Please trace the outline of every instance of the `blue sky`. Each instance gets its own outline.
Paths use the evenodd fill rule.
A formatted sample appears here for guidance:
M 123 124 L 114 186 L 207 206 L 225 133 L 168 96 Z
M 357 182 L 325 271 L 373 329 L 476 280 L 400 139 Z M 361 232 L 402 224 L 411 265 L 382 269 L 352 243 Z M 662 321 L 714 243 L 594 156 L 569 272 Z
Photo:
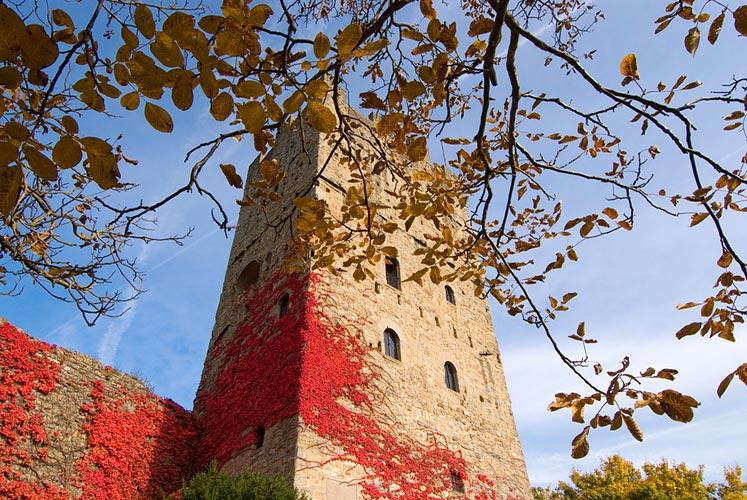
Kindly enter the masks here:
M 647 439 L 641 445 L 623 431 L 591 434 L 591 455 L 577 462 L 569 457 L 569 442 L 579 430 L 566 413 L 545 411 L 555 392 L 581 389 L 556 358 L 538 331 L 506 316 L 497 304 L 491 304 L 517 423 L 533 484 L 544 484 L 566 478 L 571 468 L 588 469 L 597 466 L 599 458 L 616 452 L 639 463 L 664 457 L 693 465 L 705 464 L 707 478 L 716 479 L 724 466 L 747 462 L 747 431 L 743 424 L 747 411 L 747 390 L 736 381 L 721 401 L 715 395 L 715 388 L 724 375 L 747 359 L 744 340 L 735 344 L 692 337 L 677 342 L 673 333 L 692 317 L 675 309 L 676 304 L 699 296 L 715 279 L 717 272 L 711 264 L 720 253 L 709 226 L 688 229 L 689 217 L 674 221 L 640 205 L 636 230 L 589 242 L 579 247 L 580 262 L 556 273 L 541 293 L 558 294 L 572 289 L 579 292 L 571 310 L 554 324 L 556 331 L 570 333 L 578 322 L 585 319 L 588 333 L 601 341 L 590 354 L 610 367 L 629 353 L 635 366 L 675 367 L 681 371 L 674 388 L 697 397 L 703 404 L 692 423 L 685 425 L 641 412 L 640 423 Z M 41 339 L 90 354 L 118 368 L 145 378 L 157 392 L 189 408 L 200 375 L 231 242 L 211 222 L 208 201 L 194 194 L 166 207 L 160 214 L 157 232 L 164 234 L 195 227 L 194 235 L 181 247 L 167 244 L 131 248 L 146 274 L 145 293 L 118 319 L 103 319 L 93 328 L 86 327 L 71 306 L 56 302 L 28 283 L 21 296 L 1 299 L 0 315 Z M 672 81 L 683 71 L 706 82 L 709 90 L 728 78 L 736 53 L 744 53 L 747 39 L 738 39 L 729 25 L 715 50 L 703 40 L 697 59 L 687 55 L 682 47 L 685 26 L 675 23 L 659 37 L 653 38 L 653 21 L 664 7 L 647 0 L 612 1 L 598 2 L 608 15 L 584 43 L 598 49 L 591 71 L 610 86 L 619 83 L 618 62 L 628 52 L 637 52 L 641 75 L 651 87 L 659 80 Z M 148 201 L 185 182 L 188 168 L 183 162 L 184 153 L 193 145 L 215 135 L 219 129 L 202 102 L 189 112 L 178 114 L 174 134 L 166 135 L 151 130 L 138 117 L 128 116 L 115 120 L 82 122 L 81 126 L 112 137 L 125 130 L 123 142 L 128 155 L 141 161 L 138 166 L 123 168 L 124 178 L 144 184 L 139 196 Z M 217 164 L 234 163 L 241 174 L 255 156 L 249 141 L 227 143 L 211 163 L 204 182 L 218 193 L 235 221 L 238 190 L 227 187 Z M 570 218 L 599 207 L 605 195 L 562 181 L 553 185 Z M 698 139 L 716 157 L 736 163 L 744 152 L 744 137 L 720 134 L 720 125 L 699 131 Z M 550 81 L 540 59 L 522 46 L 519 67 L 523 86 L 539 90 Z M 654 164 L 658 176 L 673 185 L 688 185 L 681 158 L 664 155 Z M 553 76 L 554 91 L 584 103 L 593 103 L 594 96 L 584 92 L 577 80 L 566 79 L 560 73 Z M 747 237 L 742 226 L 732 226 L 739 248 L 747 252 Z M 632 144 L 664 143 L 651 135 Z M 442 10 L 461 18 L 453 3 Z M 541 25 L 535 30 L 546 37 Z

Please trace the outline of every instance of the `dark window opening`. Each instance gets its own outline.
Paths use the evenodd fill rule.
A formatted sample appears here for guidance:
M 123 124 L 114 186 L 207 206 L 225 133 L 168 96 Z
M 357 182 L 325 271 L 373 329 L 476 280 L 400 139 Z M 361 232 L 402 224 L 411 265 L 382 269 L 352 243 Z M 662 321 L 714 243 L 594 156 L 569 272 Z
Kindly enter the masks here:
M 386 278 L 387 284 L 397 289 L 401 289 L 400 274 L 399 264 L 396 258 L 390 257 L 386 257 L 385 262 L 385 268 Z
M 263 446 L 265 437 L 265 428 L 263 427 L 259 427 L 254 430 L 255 437 L 255 444 L 256 448 L 260 448 Z
M 391 329 L 386 329 L 384 332 L 384 339 L 385 355 L 398 360 L 401 360 L 400 343 L 399 338 L 395 331 Z
M 445 381 L 447 388 L 456 392 L 459 392 L 459 387 L 456 368 L 451 362 L 446 362 L 444 366 L 445 377 Z
M 449 285 L 445 285 L 445 292 L 446 300 L 450 303 L 454 305 L 456 304 L 455 295 L 453 290 Z
M 289 293 L 285 293 L 280 300 L 279 305 L 278 317 L 280 318 L 284 317 L 287 313 L 289 306 Z
M 245 290 L 254 285 L 258 281 L 260 270 L 260 263 L 257 261 L 250 261 L 244 268 L 239 275 L 237 282 L 238 287 Z
M 455 471 L 451 471 L 450 476 L 452 490 L 459 493 L 464 493 L 465 491 L 464 482 L 460 474 Z

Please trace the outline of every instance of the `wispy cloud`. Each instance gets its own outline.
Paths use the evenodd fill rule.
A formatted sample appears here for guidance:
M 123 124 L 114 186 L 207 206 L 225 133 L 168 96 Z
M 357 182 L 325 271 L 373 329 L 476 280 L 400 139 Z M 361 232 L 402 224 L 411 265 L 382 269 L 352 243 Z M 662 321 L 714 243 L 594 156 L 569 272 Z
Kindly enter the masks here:
M 124 313 L 110 323 L 100 342 L 98 350 L 98 357 L 101 362 L 111 366 L 116 356 L 123 334 L 128 331 L 137 313 L 138 301 L 136 298 Z M 144 244 L 141 249 L 136 259 L 141 266 L 146 263 L 149 253 L 150 246 Z

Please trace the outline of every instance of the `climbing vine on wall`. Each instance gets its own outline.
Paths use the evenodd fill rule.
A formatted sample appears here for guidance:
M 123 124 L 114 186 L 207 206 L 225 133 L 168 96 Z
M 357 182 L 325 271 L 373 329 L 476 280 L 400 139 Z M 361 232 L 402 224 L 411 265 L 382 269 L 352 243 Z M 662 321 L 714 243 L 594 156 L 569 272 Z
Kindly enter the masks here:
M 363 341 L 359 323 L 335 321 L 325 312 L 330 300 L 318 275 L 286 274 L 279 272 L 268 277 L 243 299 L 248 313 L 245 322 L 234 331 L 229 331 L 215 341 L 209 356 L 213 363 L 208 369 L 210 380 L 199 393 L 202 464 L 217 458 L 222 464 L 257 441 L 253 429 L 268 428 L 297 414 L 305 426 L 331 445 L 331 451 L 325 462 L 340 460 L 359 464 L 366 473 L 358 482 L 368 497 L 396 500 L 415 500 L 439 497 L 452 488 L 451 473 L 457 474 L 471 486 L 467 497 L 482 500 L 497 498 L 491 480 L 479 474 L 469 481 L 467 464 L 460 454 L 448 449 L 441 438 L 433 434 L 427 444 L 390 432 L 392 422 L 380 408 L 384 400 L 383 382 L 369 356 L 371 348 Z M 287 314 L 279 318 L 277 305 L 286 292 L 291 296 Z
M 2 323 L 0 329 L 0 498 L 51 499 L 62 499 L 67 497 L 65 490 L 49 483 L 33 483 L 26 480 L 15 465 L 46 461 L 48 438 L 42 418 L 35 410 L 37 395 L 52 392 L 59 380 L 60 365 L 48 355 L 53 350 L 52 346 L 35 340 L 8 323 Z
M 132 390 L 121 384 L 106 385 L 109 377 L 82 383 L 90 386 L 90 401 L 78 408 L 86 417 L 80 429 L 67 428 L 62 431 L 69 436 L 79 430 L 85 434 L 84 450 L 68 449 L 57 440 L 65 436 L 48 432 L 49 425 L 59 422 L 46 422 L 36 403 L 39 397 L 50 397 L 63 381 L 62 367 L 56 358 L 60 351 L 52 346 L 33 339 L 6 322 L 0 325 L 0 468 L 0 498 L 36 500 L 61 500 L 73 497 L 101 500 L 152 499 L 176 491 L 191 473 L 192 456 L 196 434 L 190 413 L 169 400 L 165 400 L 142 390 Z M 41 464 L 49 464 L 48 450 L 52 446 L 69 454 L 74 465 L 71 478 L 61 470 L 54 484 L 38 479 L 35 473 Z M 67 380 L 77 386 L 79 381 Z
M 196 434 L 191 424 L 191 414 L 169 400 L 162 400 L 148 393 L 131 393 L 120 389 L 117 395 L 107 397 L 105 385 L 101 380 L 92 382 L 91 398 L 92 402 L 81 409 L 90 415 L 84 429 L 88 436 L 88 451 L 76 464 L 83 498 L 101 500 L 126 500 L 136 498 L 158 498 L 164 493 L 170 493 L 179 489 L 182 481 L 190 477 L 192 453 Z

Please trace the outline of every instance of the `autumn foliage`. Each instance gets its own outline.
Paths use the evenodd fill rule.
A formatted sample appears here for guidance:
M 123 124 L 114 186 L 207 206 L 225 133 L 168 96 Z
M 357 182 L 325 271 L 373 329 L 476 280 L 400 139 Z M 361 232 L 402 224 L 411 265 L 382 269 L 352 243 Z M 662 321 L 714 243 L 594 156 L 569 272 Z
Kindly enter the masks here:
M 293 207 L 294 245 L 302 256 L 314 250 L 314 268 L 348 268 L 357 280 L 369 279 L 383 257 L 394 253 L 387 237 L 400 226 L 376 216 L 386 209 L 408 229 L 417 219 L 433 227 L 420 253 L 421 268 L 405 279 L 470 282 L 478 295 L 493 297 L 507 312 L 541 331 L 563 364 L 578 378 L 585 392 L 560 392 L 550 410 L 569 409 L 572 420 L 584 426 L 573 442 L 573 457 L 584 456 L 591 430 L 627 428 L 635 439 L 643 438 L 633 413 L 646 409 L 679 421 L 689 421 L 699 402 L 672 389 L 647 391 L 646 378 L 673 380 L 677 369 L 638 366 L 632 353 L 620 353 L 618 367 L 602 367 L 586 349 L 599 339 L 577 332 L 556 332 L 553 320 L 569 310 L 576 292 L 569 282 L 558 297 L 536 291 L 566 266 L 583 264 L 580 249 L 599 238 L 634 230 L 641 206 L 694 227 L 709 225 L 714 255 L 702 264 L 713 268 L 713 288 L 687 291 L 678 308 L 696 313 L 671 337 L 690 342 L 695 335 L 733 343 L 744 320 L 747 263 L 733 230 L 742 226 L 747 178 L 744 142 L 747 77 L 738 63 L 729 81 L 705 81 L 682 73 L 658 75 L 654 63 L 625 48 L 612 59 L 583 44 L 586 36 L 606 23 L 604 4 L 579 0 L 463 0 L 458 4 L 428 0 L 366 1 L 294 0 L 273 5 L 245 0 L 178 4 L 99 0 L 75 8 L 53 8 L 36 1 L 0 5 L 0 84 L 2 91 L 0 130 L 0 275 L 7 293 L 16 293 L 27 280 L 76 305 L 90 325 L 140 293 L 140 270 L 126 253 L 132 241 L 179 240 L 186 235 L 153 236 L 153 219 L 163 206 L 188 193 L 198 193 L 214 204 L 212 216 L 223 230 L 231 226 L 224 206 L 200 180 L 205 169 L 220 169 L 231 189 L 248 187 L 237 203 L 246 206 L 282 201 Z M 274 189 L 290 167 L 262 161 L 258 178 L 249 182 L 233 164 L 216 164 L 216 152 L 234 138 L 256 153 L 266 154 L 282 129 L 319 131 L 351 173 L 340 217 L 306 196 L 280 201 Z M 180 112 L 202 106 L 222 128 L 186 151 L 185 182 L 152 203 L 143 202 L 128 179 L 137 160 L 127 156 L 125 140 L 101 136 L 95 124 L 118 113 L 139 117 L 164 138 L 178 127 Z M 747 34 L 747 7 L 742 1 L 678 0 L 661 5 L 661 16 L 625 28 L 642 36 L 674 37 L 678 49 L 701 63 L 706 41 L 714 49 L 742 55 Z M 570 183 L 599 200 L 567 215 L 555 192 Z M 703 133 L 714 130 L 736 142 L 740 155 L 725 157 Z M 747 384 L 747 363 L 726 369 L 717 393 L 720 397 L 736 379 Z M 398 181 L 386 204 L 374 199 L 371 188 L 381 177 Z M 452 217 L 457 207 L 469 207 L 471 216 L 455 229 L 441 222 Z M 443 164 L 431 169 L 422 164 L 436 148 L 442 151 Z M 113 273 L 132 286 L 123 290 L 110 286 Z M 597 74 L 605 70 L 619 73 L 619 84 Z M 364 117 L 346 107 L 347 98 L 369 115 Z M 545 62 L 529 72 L 522 58 Z M 676 182 L 658 174 L 674 170 Z

